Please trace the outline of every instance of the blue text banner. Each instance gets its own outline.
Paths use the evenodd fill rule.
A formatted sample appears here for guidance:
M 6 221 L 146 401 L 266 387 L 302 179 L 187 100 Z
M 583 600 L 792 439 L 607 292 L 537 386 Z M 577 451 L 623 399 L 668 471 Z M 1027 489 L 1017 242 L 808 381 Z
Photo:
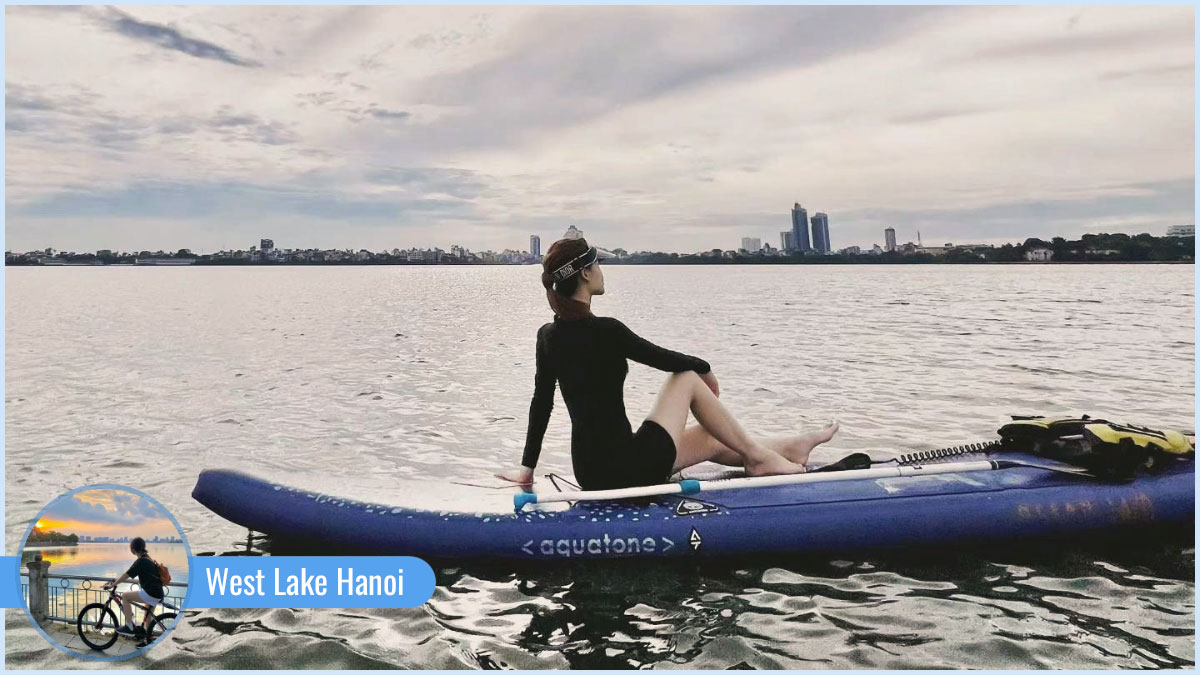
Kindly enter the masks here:
M 266 556 L 259 557 L 195 556 L 189 558 L 189 582 L 186 600 L 187 608 L 412 608 L 424 603 L 432 596 L 436 578 L 431 567 L 420 558 L 393 556 Z

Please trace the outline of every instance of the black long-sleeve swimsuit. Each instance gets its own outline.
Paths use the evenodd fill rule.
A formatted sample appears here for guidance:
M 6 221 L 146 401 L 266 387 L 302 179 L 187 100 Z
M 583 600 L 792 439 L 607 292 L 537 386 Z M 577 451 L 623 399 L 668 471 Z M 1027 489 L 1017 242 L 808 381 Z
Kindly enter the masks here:
M 662 348 L 638 336 L 616 318 L 589 315 L 579 319 L 562 319 L 556 315 L 553 321 L 542 326 L 537 333 L 535 389 L 530 407 L 527 437 L 522 459 L 523 466 L 535 468 L 553 405 L 556 382 L 560 384 L 572 423 L 571 444 L 572 464 L 576 479 L 584 489 L 604 489 L 656 483 L 666 480 L 675 457 L 674 441 L 661 426 L 647 420 L 635 435 L 626 416 L 623 400 L 623 384 L 628 371 L 627 358 L 666 372 L 694 371 L 700 374 L 711 372 L 709 364 L 702 359 Z

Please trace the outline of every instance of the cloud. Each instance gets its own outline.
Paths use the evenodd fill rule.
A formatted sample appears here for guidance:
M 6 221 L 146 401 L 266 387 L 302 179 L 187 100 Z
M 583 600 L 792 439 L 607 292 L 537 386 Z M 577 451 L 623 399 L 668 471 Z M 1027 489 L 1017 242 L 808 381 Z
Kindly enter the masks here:
M 456 71 L 427 77 L 415 86 L 419 102 L 462 107 L 475 112 L 448 120 L 446 135 L 471 143 L 493 143 L 515 133 L 541 133 L 556 126 L 580 123 L 626 106 L 761 71 L 810 67 L 852 53 L 869 50 L 902 36 L 927 17 L 941 13 L 944 8 L 884 7 L 867 8 L 791 7 L 711 7 L 700 13 L 691 8 L 616 7 L 588 8 L 571 7 L 546 10 L 515 29 L 511 48 L 490 59 Z
M 72 142 L 103 149 L 130 149 L 152 131 L 145 122 L 134 117 L 111 113 L 98 107 L 96 95 L 85 86 L 50 88 L 10 82 L 6 84 L 6 127 L 18 138 L 27 134 L 46 143 L 59 146 Z
M 1194 63 L 1177 63 L 1179 64 L 1157 65 L 1143 68 L 1128 70 L 1115 70 L 1100 74 L 1100 80 L 1120 80 L 1128 78 L 1141 78 L 1172 77 L 1194 81 L 1195 71 Z
M 10 80 L 5 85 L 5 105 L 6 115 L 26 113 L 50 113 L 54 112 L 72 114 L 90 109 L 96 98 L 96 94 L 86 86 L 78 85 L 63 87 L 52 87 L 32 85 Z
M 457 195 L 474 194 L 481 188 L 475 183 L 437 176 L 435 171 L 429 178 L 411 180 L 409 185 L 431 187 L 431 190 L 410 190 L 395 194 L 386 192 L 373 195 L 350 195 L 320 186 L 320 175 L 311 175 L 288 186 L 214 182 L 175 183 L 158 181 L 143 181 L 118 190 L 88 191 L 64 191 L 24 204 L 9 207 L 10 218 L 53 218 L 116 217 L 132 219 L 203 219 L 213 217 L 236 217 L 246 213 L 286 214 L 335 222 L 353 220 L 398 223 L 440 214 L 462 219 L 473 219 L 473 205 Z
M 1170 25 L 1134 25 L 1100 33 L 1082 34 L 1073 30 L 1067 30 L 1051 35 L 1040 35 L 1030 38 L 1019 37 L 991 46 L 981 46 L 965 58 L 987 60 L 1036 60 L 1060 57 L 1076 58 L 1095 53 L 1120 53 L 1128 50 L 1143 49 L 1160 44 L 1165 40 L 1190 39 L 1195 26 L 1180 22 Z
M 927 108 L 920 110 L 892 116 L 888 120 L 894 124 L 906 125 L 911 124 L 923 124 L 953 118 L 991 112 L 995 111 L 992 109 L 977 107 L 948 106 L 939 108 Z
M 190 114 L 179 110 L 162 118 L 139 110 L 124 114 L 110 112 L 99 104 L 98 98 L 87 90 L 61 91 L 10 83 L 6 89 L 6 120 L 9 130 L 34 133 L 49 141 L 59 143 L 75 136 L 87 146 L 117 150 L 130 150 L 143 143 L 150 145 L 177 143 L 181 137 L 203 132 L 211 134 L 223 143 L 252 143 L 268 145 L 283 145 L 299 142 L 299 136 L 288 124 L 278 121 L 266 120 L 255 114 L 237 111 L 230 106 L 221 106 L 208 115 Z
M 95 489 L 74 494 L 56 501 L 49 506 L 44 515 L 48 519 L 58 521 L 81 521 L 87 523 L 134 526 L 150 520 L 164 519 L 168 516 L 161 508 L 135 494 L 117 490 Z
M 6 87 L 5 106 L 7 115 L 15 111 L 46 111 L 55 109 L 55 103 L 49 99 L 41 96 L 27 88 L 9 83 Z
M 91 143 L 97 146 L 118 149 L 130 149 L 142 139 L 146 129 L 140 125 L 118 117 L 112 117 L 91 123 L 87 126 L 86 131 Z
M 224 107 L 206 121 L 208 126 L 229 141 L 239 141 L 269 145 L 280 145 L 296 143 L 300 137 L 284 123 L 265 121 L 255 115 L 246 113 L 236 113 L 228 107 Z M 180 131 L 196 129 L 193 123 L 177 119 L 174 123 Z
M 468 32 L 463 32 L 457 29 L 452 29 L 420 34 L 408 41 L 408 47 L 419 50 L 433 50 L 440 51 L 472 45 L 488 37 L 490 33 L 486 15 L 481 15 L 474 18 L 474 26 Z M 377 59 L 383 52 L 374 54 L 372 59 Z M 391 43 L 388 48 L 392 47 L 395 43 Z
M 408 120 L 412 115 L 405 111 L 396 111 L 384 109 L 369 109 L 366 113 L 378 119 L 398 121 Z
M 256 238 L 269 225 L 281 246 L 303 233 L 307 245 L 388 248 L 401 245 L 519 247 L 534 231 L 548 240 L 573 222 L 587 227 L 589 236 L 628 249 L 694 250 L 733 245 L 744 235 L 775 242 L 794 200 L 829 214 L 835 245 L 869 245 L 886 219 L 955 241 L 997 236 L 1052 236 L 1092 225 L 1160 231 L 1191 217 L 1184 187 L 1194 182 L 1194 17 L 1187 7 L 267 7 L 143 6 L 134 10 L 9 8 L 6 85 L 8 241 L 13 248 L 145 248 L 144 238 L 202 251 Z M 192 58 L 147 58 L 147 45 Z
M 365 176 L 368 181 L 380 185 L 399 186 L 417 194 L 445 194 L 464 199 L 473 199 L 482 195 L 486 186 L 481 177 L 475 172 L 455 169 L 435 168 L 386 168 L 367 171 Z
M 129 14 L 118 9 L 109 7 L 97 12 L 96 16 L 109 30 L 138 41 L 152 44 L 161 48 L 182 53 L 196 58 L 214 60 L 242 67 L 258 67 L 260 63 L 240 57 L 230 50 L 210 42 L 186 36 L 182 31 L 173 27 L 139 20 Z

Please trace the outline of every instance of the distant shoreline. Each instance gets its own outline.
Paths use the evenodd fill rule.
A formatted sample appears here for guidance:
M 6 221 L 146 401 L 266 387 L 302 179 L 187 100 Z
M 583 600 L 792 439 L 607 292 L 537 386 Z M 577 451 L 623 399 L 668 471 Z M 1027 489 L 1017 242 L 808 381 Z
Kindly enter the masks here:
M 832 256 L 827 260 L 817 258 L 794 260 L 790 259 L 768 260 L 724 259 L 675 259 L 634 261 L 610 259 L 605 261 L 604 265 L 711 265 L 724 266 L 801 265 L 878 266 L 947 265 L 977 266 L 998 265 L 1056 266 L 1061 265 L 1150 264 L 1195 264 L 1194 259 L 1172 260 L 1097 260 L 1075 261 L 983 261 L 909 259 L 868 261 L 840 259 Z M 6 263 L 6 267 L 52 268 L 67 267 L 117 267 L 121 268 L 164 267 L 291 267 L 302 266 L 325 267 L 364 266 L 436 266 L 459 267 L 494 266 L 537 266 L 541 263 L 461 262 L 454 263 L 420 262 L 384 262 L 362 261 L 328 262 L 198 262 L 188 264 L 147 264 L 74 262 L 43 264 L 35 262 L 21 263 Z
M 1003 244 L 923 246 L 909 242 L 902 245 L 889 244 L 891 251 L 876 246 L 867 251 L 856 245 L 834 252 L 782 250 L 770 248 L 712 249 L 687 253 L 611 249 L 616 256 L 607 260 L 605 265 L 670 264 L 727 265 L 876 265 L 949 264 L 1180 263 L 1195 264 L 1195 236 L 1155 236 L 1144 233 L 1132 237 L 1124 234 L 1085 234 L 1078 240 L 1029 238 L 1019 245 Z M 544 260 L 540 251 L 471 252 L 455 246 L 450 254 L 438 248 L 373 252 L 366 250 L 275 249 L 267 245 L 271 240 L 262 240 L 266 248 L 197 254 L 184 247 L 173 253 L 162 251 L 125 252 L 102 249 L 95 252 L 56 252 L 51 248 L 19 254 L 6 251 L 5 266 L 85 266 L 108 265 L 151 266 L 342 265 L 540 265 Z

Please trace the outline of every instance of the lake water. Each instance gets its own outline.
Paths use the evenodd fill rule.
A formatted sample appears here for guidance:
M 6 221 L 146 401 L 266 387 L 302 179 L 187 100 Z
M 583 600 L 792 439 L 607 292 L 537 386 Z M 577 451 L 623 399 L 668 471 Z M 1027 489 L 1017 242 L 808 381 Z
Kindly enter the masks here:
M 490 483 L 493 471 L 518 464 L 532 387 L 535 332 L 550 316 L 535 267 L 6 268 L 6 533 L 10 554 L 39 509 L 62 492 L 90 483 L 122 483 L 149 493 L 179 518 L 194 553 L 230 553 L 246 533 L 197 505 L 188 494 L 203 467 L 237 467 L 286 482 L 376 501 L 469 508 L 501 496 L 450 483 Z M 439 569 L 439 589 L 427 606 L 412 610 L 195 610 L 169 640 L 136 661 L 158 667 L 451 668 L 493 667 L 860 668 L 939 667 L 1037 668 L 1190 667 L 1195 662 L 1193 542 L 1167 540 L 1144 546 L 1003 547 L 998 549 L 722 561 L 699 564 L 612 564 L 534 567 L 470 565 Z M 825 461 L 857 449 L 882 456 L 992 438 L 1009 414 L 1086 413 L 1154 425 L 1194 429 L 1194 268 L 1190 266 L 609 266 L 596 314 L 617 316 L 646 339 L 709 360 L 721 384 L 722 399 L 752 433 L 781 434 L 839 419 L 843 431 L 814 458 Z M 19 668 L 57 668 L 75 663 L 42 642 L 20 612 L 7 613 L 7 664 Z M 538 472 L 569 473 L 569 420 L 559 394 Z M 625 402 L 635 427 L 648 412 L 665 374 L 631 363 Z
M 126 543 L 86 543 L 75 546 L 27 546 L 22 552 L 22 572 L 26 562 L 33 560 L 36 553 L 42 554 L 43 560 L 51 561 L 50 574 L 60 574 L 116 578 L 128 570 L 135 560 Z M 153 559 L 169 568 L 173 581 L 186 582 L 188 567 L 186 549 L 183 544 L 165 544 L 150 542 L 147 550 Z

